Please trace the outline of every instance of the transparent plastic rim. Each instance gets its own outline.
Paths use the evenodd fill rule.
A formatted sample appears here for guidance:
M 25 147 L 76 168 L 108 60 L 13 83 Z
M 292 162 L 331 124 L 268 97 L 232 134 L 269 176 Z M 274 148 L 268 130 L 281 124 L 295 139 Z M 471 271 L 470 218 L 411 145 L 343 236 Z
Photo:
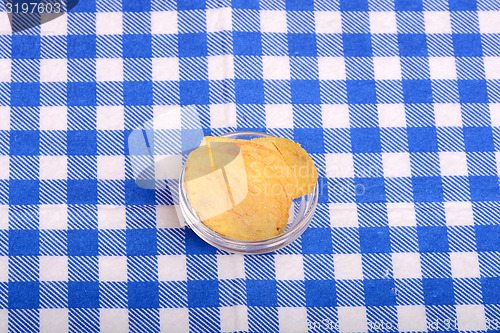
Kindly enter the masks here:
M 300 221 L 280 235 L 265 240 L 255 241 L 246 241 L 229 238 L 218 233 L 212 230 L 202 223 L 195 211 L 192 209 L 183 186 L 184 182 L 184 166 L 181 171 L 179 182 L 179 198 L 181 210 L 187 224 L 198 236 L 211 245 L 217 248 L 228 252 L 248 254 L 259 254 L 271 252 L 280 249 L 296 240 L 306 229 L 309 225 L 314 215 L 318 199 L 318 186 L 316 185 L 312 193 L 306 196 L 300 198 L 302 208 L 296 215 L 301 216 Z M 220 135 L 223 137 L 231 138 L 244 136 L 261 137 L 272 137 L 266 133 L 250 131 L 241 131 Z M 305 207 L 302 205 L 305 201 Z

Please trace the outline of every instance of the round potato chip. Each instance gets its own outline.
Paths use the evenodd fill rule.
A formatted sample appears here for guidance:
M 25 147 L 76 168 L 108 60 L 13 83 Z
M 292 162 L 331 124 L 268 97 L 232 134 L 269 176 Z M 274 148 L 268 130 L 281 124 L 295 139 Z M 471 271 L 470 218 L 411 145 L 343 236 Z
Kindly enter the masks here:
M 250 140 L 250 141 L 265 145 L 272 143 L 281 154 L 289 166 L 296 177 L 297 181 L 294 193 L 292 195 L 293 198 L 297 198 L 304 195 L 311 193 L 316 185 L 317 181 L 317 170 L 312 159 L 306 151 L 298 144 L 288 139 L 275 137 L 269 137 L 265 138 L 257 138 Z
M 244 240 L 260 240 L 270 238 L 280 234 L 286 229 L 289 209 L 291 205 L 291 196 L 287 194 L 284 184 L 284 177 L 276 166 L 282 163 L 282 168 L 289 168 L 282 156 L 277 153 L 259 145 L 251 143 L 246 140 L 216 139 L 206 138 L 200 147 L 190 154 L 186 163 L 185 186 L 189 200 L 193 208 L 198 214 L 203 223 L 213 230 L 230 238 Z
M 235 139 L 220 137 L 207 136 L 202 141 L 201 145 L 208 143 L 208 144 L 224 142 L 238 144 L 243 151 L 253 158 L 262 162 L 267 165 L 266 172 L 273 172 L 279 175 L 282 183 L 284 184 L 285 190 L 288 196 L 294 197 L 295 190 L 298 185 L 298 179 L 294 170 L 291 169 L 284 156 L 280 152 L 276 146 L 272 141 L 262 140 L 268 138 L 262 138 L 249 140 Z
M 198 148 L 189 154 L 186 162 L 185 171 L 185 178 L 184 185 L 189 201 L 202 220 L 218 215 L 228 210 L 232 209 L 232 205 L 230 197 L 222 170 L 214 170 L 212 167 L 211 157 L 207 146 L 203 146 Z M 211 191 L 206 191 L 208 187 Z
M 236 143 L 241 147 L 243 153 L 247 155 L 248 157 L 266 164 L 264 170 L 265 175 L 276 175 L 284 186 L 285 191 L 287 196 L 293 198 L 297 184 L 297 179 L 295 174 L 288 164 L 285 159 L 277 150 L 268 148 L 269 147 L 248 141 Z
M 247 181 L 248 185 L 248 194 L 245 199 L 230 210 L 212 218 L 203 220 L 203 223 L 213 230 L 221 234 L 234 239 L 247 240 L 261 240 L 270 238 L 281 234 L 286 228 L 288 220 L 288 214 L 291 203 L 291 198 L 286 196 L 283 184 L 279 181 L 278 177 L 266 176 L 264 174 L 265 164 L 250 157 L 243 154 L 245 163 Z

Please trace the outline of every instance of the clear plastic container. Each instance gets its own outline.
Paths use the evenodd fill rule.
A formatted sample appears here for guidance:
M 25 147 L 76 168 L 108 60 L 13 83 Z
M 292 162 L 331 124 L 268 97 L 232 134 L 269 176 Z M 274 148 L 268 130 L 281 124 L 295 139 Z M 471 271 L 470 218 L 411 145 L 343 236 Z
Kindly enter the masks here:
M 318 197 L 318 186 L 316 185 L 312 193 L 302 197 L 293 200 L 287 227 L 284 233 L 269 239 L 257 241 L 247 241 L 232 239 L 222 235 L 212 230 L 202 223 L 197 214 L 191 206 L 188 199 L 184 186 L 184 177 L 185 165 L 182 170 L 179 182 L 179 204 L 186 223 L 197 235 L 208 243 L 216 247 L 221 250 L 234 253 L 251 254 L 259 254 L 271 252 L 282 248 L 296 240 L 305 230 L 309 225 L 312 219 L 317 205 Z M 223 137 L 238 139 L 249 139 L 261 137 L 270 137 L 271 135 L 264 133 L 248 131 L 234 132 L 221 135 Z

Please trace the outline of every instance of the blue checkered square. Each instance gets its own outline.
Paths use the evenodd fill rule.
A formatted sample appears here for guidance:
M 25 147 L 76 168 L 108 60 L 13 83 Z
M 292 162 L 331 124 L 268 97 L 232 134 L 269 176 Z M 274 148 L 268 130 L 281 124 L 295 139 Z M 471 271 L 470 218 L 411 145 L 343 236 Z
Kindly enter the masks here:
M 427 40 L 425 34 L 398 34 L 398 44 L 400 52 L 400 55 L 405 57 L 407 56 L 411 57 L 418 56 L 427 56 Z
M 132 34 L 128 35 L 123 35 L 123 56 L 127 58 L 146 58 L 151 57 L 152 53 L 151 42 L 151 36 L 148 34 Z M 138 45 L 142 45 L 142 47 L 137 47 Z
M 425 305 L 449 305 L 454 304 L 455 300 L 453 289 L 453 283 L 452 279 L 423 279 L 423 286 Z
M 208 307 L 217 306 L 218 302 L 217 286 L 218 282 L 216 281 L 203 281 L 188 281 L 187 288 L 188 304 L 192 307 Z M 251 296 L 247 294 L 247 297 Z M 251 303 L 249 300 L 249 305 Z
M 67 241 L 68 255 L 73 256 L 96 256 L 98 252 L 98 235 L 97 231 L 87 230 L 68 230 Z
M 388 306 L 396 304 L 396 296 L 394 292 L 394 281 L 390 279 L 374 279 L 370 280 L 364 280 L 363 284 L 365 293 L 365 304 L 369 306 L 373 306 L 377 305 Z
M 305 282 L 306 306 L 314 305 L 320 307 L 335 307 L 337 304 L 336 285 L 335 281 L 309 280 Z
M 423 10 L 423 6 L 422 1 L 418 0 L 417 1 L 405 0 L 397 0 L 393 3 L 395 3 L 395 10 L 398 11 L 421 11 Z
M 73 282 L 69 281 L 68 284 L 68 307 L 72 309 L 87 308 L 99 308 L 99 282 Z
M 159 305 L 159 286 L 158 282 L 127 282 L 128 300 L 128 307 L 133 309 L 138 308 L 157 308 Z
M 485 305 L 486 304 L 496 304 L 500 303 L 500 291 L 498 287 L 498 283 L 500 282 L 500 278 L 496 277 L 494 278 L 486 278 L 482 279 L 481 283 L 481 287 L 483 292 L 483 297 Z
M 377 227 L 369 227 L 365 228 L 360 228 L 359 235 L 361 250 L 364 253 L 388 253 L 391 251 L 390 244 L 389 229 L 384 227 L 385 228 Z
M 298 33 L 296 34 L 290 34 L 288 37 L 288 48 L 290 56 L 316 56 L 316 38 L 315 34 L 307 33 Z
M 498 251 L 500 247 L 495 240 L 499 236 L 500 232 L 500 228 L 495 225 L 486 225 L 482 226 L 476 226 L 475 229 L 477 249 L 480 251 Z
M 209 86 L 207 81 L 180 81 L 180 101 L 181 105 L 202 104 L 209 104 Z
M 38 295 L 40 286 L 39 282 L 10 282 L 8 285 L 8 305 L 10 309 L 35 309 L 39 307 L 39 300 Z

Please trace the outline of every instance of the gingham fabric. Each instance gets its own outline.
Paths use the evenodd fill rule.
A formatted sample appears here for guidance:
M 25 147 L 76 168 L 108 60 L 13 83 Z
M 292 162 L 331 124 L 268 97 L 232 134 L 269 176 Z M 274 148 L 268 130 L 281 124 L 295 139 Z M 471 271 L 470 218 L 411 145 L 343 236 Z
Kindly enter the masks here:
M 0 16 L 0 332 L 139 332 L 301 332 L 489 331 L 500 330 L 500 2 L 493 0 L 156 0 L 82 0 L 70 13 L 40 26 L 12 35 L 3 1 Z M 187 228 L 180 228 L 170 191 L 138 188 L 130 165 L 128 135 L 160 113 L 195 105 L 206 135 L 252 129 L 296 140 L 312 155 L 319 172 L 320 201 L 311 225 L 295 243 L 274 253 L 254 256 L 230 255 L 208 245 Z

